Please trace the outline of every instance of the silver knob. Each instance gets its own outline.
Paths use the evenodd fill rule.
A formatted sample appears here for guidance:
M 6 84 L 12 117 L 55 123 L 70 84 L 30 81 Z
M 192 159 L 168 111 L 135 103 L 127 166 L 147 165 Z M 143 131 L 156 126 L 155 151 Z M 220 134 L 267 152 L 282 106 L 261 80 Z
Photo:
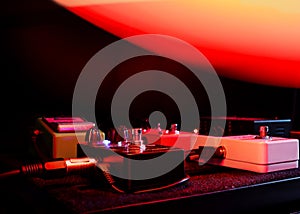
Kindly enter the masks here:
M 95 127 L 90 128 L 87 132 L 85 137 L 85 141 L 86 141 L 88 145 L 93 146 L 101 145 L 103 144 L 103 140 L 101 135 L 101 131 L 97 128 Z
M 268 137 L 269 127 L 267 126 L 260 126 L 259 133 L 260 131 L 259 136 L 262 138 L 267 138 Z

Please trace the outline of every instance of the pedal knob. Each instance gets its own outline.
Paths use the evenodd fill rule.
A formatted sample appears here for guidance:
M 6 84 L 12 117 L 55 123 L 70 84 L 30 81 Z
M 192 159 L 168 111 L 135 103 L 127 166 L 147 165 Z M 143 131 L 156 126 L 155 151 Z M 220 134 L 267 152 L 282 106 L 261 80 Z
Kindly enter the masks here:
M 259 133 L 261 138 L 267 138 L 268 137 L 269 127 L 267 126 L 260 126 Z
M 226 156 L 226 148 L 223 146 L 219 146 L 216 150 L 213 156 L 216 158 L 224 159 Z
M 101 132 L 98 128 L 94 127 L 90 128 L 87 132 L 85 138 L 85 142 L 86 140 L 87 144 L 92 146 L 103 145 L 103 140 L 104 140 Z

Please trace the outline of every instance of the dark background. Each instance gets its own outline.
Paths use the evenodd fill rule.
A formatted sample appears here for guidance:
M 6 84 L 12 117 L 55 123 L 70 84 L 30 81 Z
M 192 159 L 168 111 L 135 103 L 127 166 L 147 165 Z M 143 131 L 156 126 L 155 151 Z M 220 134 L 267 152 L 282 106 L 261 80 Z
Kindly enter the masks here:
M 30 130 L 36 118 L 42 116 L 58 116 L 71 114 L 73 90 L 80 72 L 91 57 L 102 48 L 119 39 L 119 38 L 89 23 L 50 1 L 43 0 L 37 1 L 29 0 L 27 1 L 5 1 L 1 7 L 1 81 L 1 103 L 2 109 L 1 134 L 2 138 L 1 143 L 2 152 L 6 152 L 9 149 L 21 151 L 27 147 L 23 140 L 30 136 Z M 244 117 L 289 118 L 293 119 L 293 130 L 298 128 L 297 89 L 255 84 L 227 78 L 220 76 L 226 96 L 228 116 Z M 117 86 L 127 77 L 136 72 L 148 69 L 160 69 L 177 75 L 190 87 L 199 107 L 200 114 L 209 116 L 210 108 L 205 92 L 200 84 L 192 80 L 189 72 L 182 65 L 157 57 L 145 57 L 127 62 L 117 68 L 109 76 L 99 92 L 96 107 L 97 121 L 105 130 L 112 125 L 109 117 L 110 101 Z M 133 102 L 131 112 L 134 121 L 137 125 L 149 115 L 153 110 L 159 110 L 165 113 L 170 123 L 177 122 L 177 107 L 169 108 L 174 105 L 173 101 L 164 95 L 152 91 L 141 95 Z M 8 143 L 15 138 L 14 145 Z M 214 68 L 217 72 L 224 68 Z

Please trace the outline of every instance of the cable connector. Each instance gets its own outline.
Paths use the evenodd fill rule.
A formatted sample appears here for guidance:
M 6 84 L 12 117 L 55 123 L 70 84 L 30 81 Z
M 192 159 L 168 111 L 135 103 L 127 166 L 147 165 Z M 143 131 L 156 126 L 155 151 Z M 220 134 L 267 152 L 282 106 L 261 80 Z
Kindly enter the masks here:
M 27 175 L 33 177 L 52 178 L 56 178 L 63 177 L 67 175 L 76 174 L 82 174 L 90 172 L 92 170 L 94 170 L 97 162 L 95 159 L 84 157 L 85 158 L 80 158 L 60 159 L 56 159 L 44 162 L 22 165 L 20 170 L 20 174 L 25 175 Z

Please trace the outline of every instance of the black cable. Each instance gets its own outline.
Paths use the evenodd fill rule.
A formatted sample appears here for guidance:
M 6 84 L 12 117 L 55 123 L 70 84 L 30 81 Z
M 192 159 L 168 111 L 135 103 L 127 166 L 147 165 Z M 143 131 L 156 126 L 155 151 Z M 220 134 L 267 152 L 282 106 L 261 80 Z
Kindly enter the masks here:
M 17 169 L 13 170 L 1 173 L 0 175 L 0 179 L 4 179 L 11 178 L 9 177 L 15 176 L 20 174 L 21 170 Z
M 1 173 L 0 175 L 0 179 L 5 179 L 10 178 L 14 176 L 19 176 L 38 177 L 47 179 L 50 178 L 60 178 L 68 175 L 75 174 L 84 174 L 94 172 L 96 171 L 96 168 L 99 168 L 107 181 L 113 189 L 120 193 L 130 192 L 133 193 L 137 193 L 148 192 L 163 189 L 172 186 L 176 185 L 189 178 L 187 177 L 180 181 L 169 185 L 156 188 L 151 188 L 140 190 L 135 191 L 129 190 L 124 190 L 118 187 L 114 178 L 110 173 L 107 163 L 97 163 L 96 159 L 84 157 L 84 158 L 59 159 L 44 162 L 40 162 L 29 164 L 21 165 L 20 169 L 16 169 Z
M 101 163 L 96 165 L 98 166 L 96 167 L 99 167 L 103 175 L 111 186 L 112 188 L 118 192 L 123 193 L 124 193 L 126 192 L 115 185 L 115 180 L 111 174 L 110 173 L 108 169 L 106 164 Z

